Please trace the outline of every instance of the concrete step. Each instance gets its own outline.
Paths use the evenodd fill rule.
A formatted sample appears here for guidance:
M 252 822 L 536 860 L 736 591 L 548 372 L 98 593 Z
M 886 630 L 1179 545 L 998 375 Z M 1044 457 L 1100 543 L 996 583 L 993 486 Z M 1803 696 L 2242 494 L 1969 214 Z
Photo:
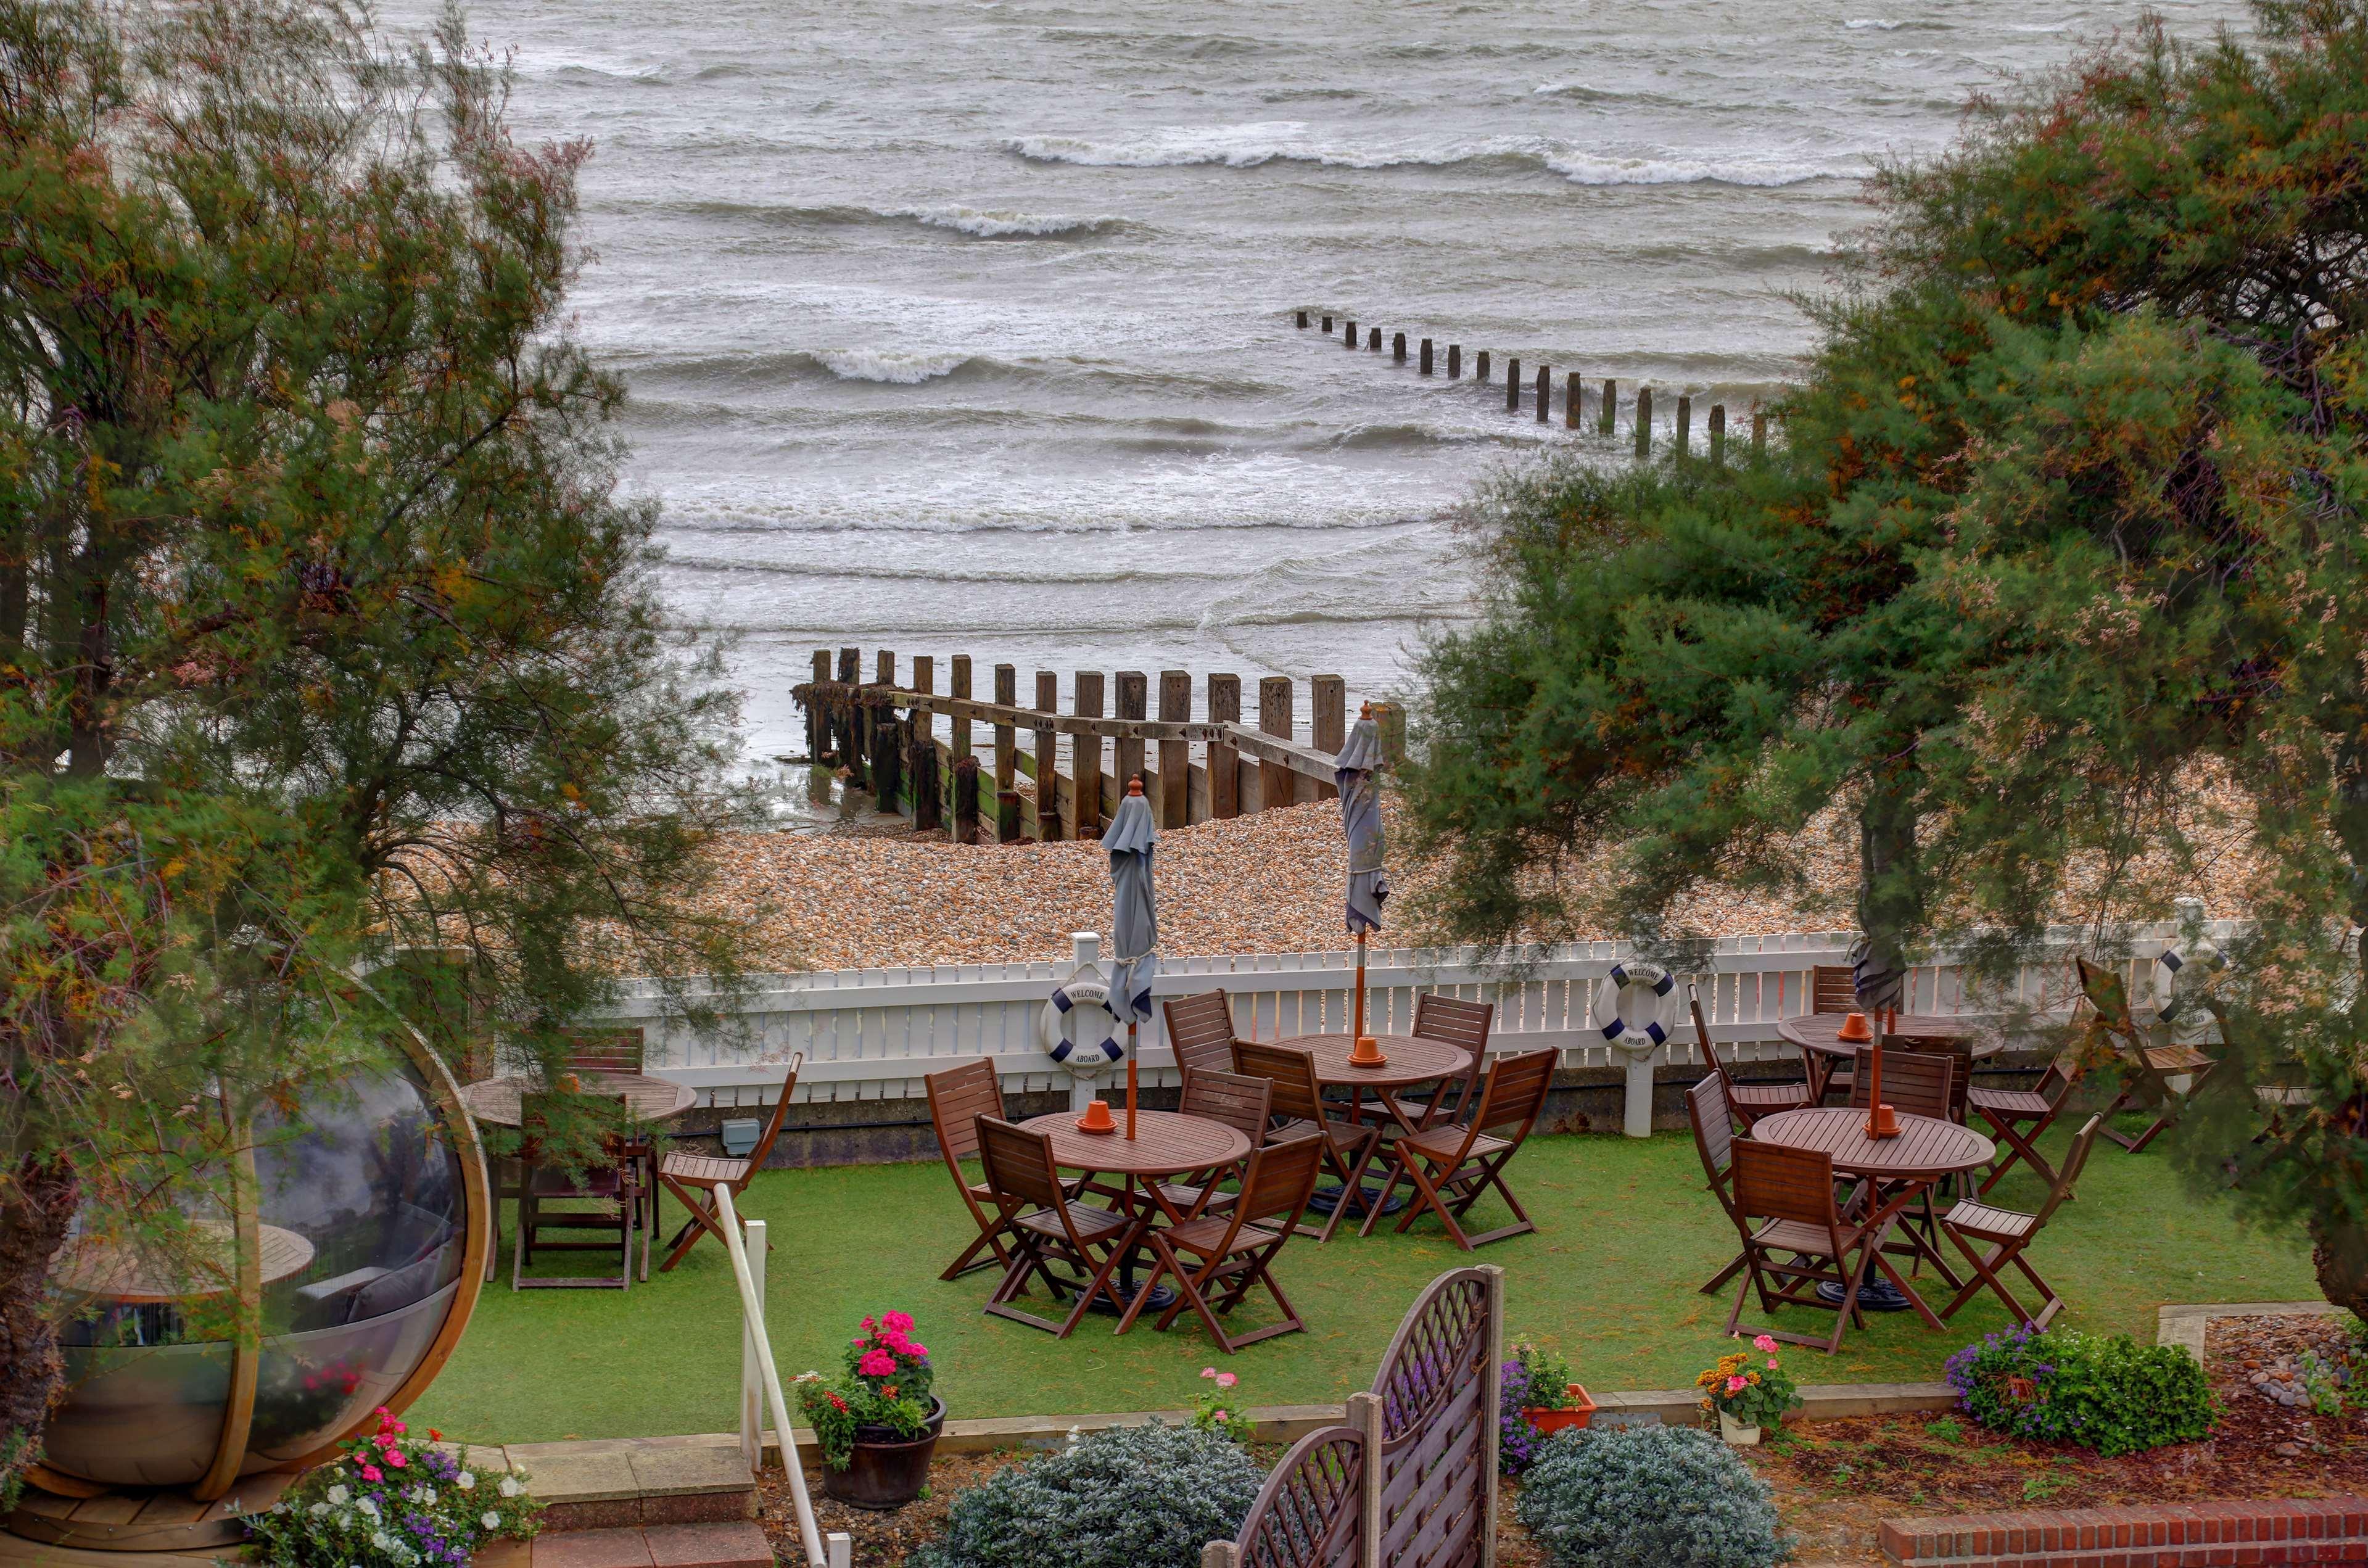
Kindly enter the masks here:
M 506 1452 L 511 1467 L 527 1472 L 529 1491 L 545 1506 L 542 1517 L 545 1535 L 629 1528 L 729 1523 L 756 1519 L 760 1506 L 755 1483 L 734 1437 L 625 1439 L 507 1445 Z
M 502 1542 L 477 1552 L 472 1568 L 776 1568 L 776 1559 L 761 1527 L 750 1520 L 732 1522 L 639 1526 L 544 1532 L 529 1543 Z

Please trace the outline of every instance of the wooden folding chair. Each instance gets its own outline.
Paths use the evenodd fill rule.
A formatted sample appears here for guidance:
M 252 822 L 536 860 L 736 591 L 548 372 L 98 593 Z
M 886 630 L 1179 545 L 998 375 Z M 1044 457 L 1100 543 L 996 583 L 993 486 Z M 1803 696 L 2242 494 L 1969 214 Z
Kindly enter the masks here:
M 1010 1239 L 1009 1264 L 984 1312 L 1067 1337 L 1106 1284 L 1140 1228 L 1135 1219 L 1071 1199 L 1059 1176 L 1049 1135 L 1031 1133 L 996 1116 L 978 1117 L 979 1154 L 1001 1229 Z M 1025 1292 L 1030 1274 L 1042 1278 L 1056 1304 L 1066 1290 L 1078 1290 L 1077 1302 L 1060 1324 L 1036 1316 L 1008 1304 Z M 1057 1263 L 1083 1277 L 1083 1284 L 1059 1279 L 1051 1269 Z
M 2050 1063 L 2034 1090 L 1968 1089 L 1966 1099 L 1969 1112 L 1982 1117 L 2005 1147 L 1977 1187 L 1978 1194 L 1987 1195 L 2018 1161 L 2028 1163 L 2043 1181 L 2052 1185 L 2057 1174 L 2037 1148 L 2038 1142 L 2053 1126 L 2086 1072 L 2084 1055 L 2078 1047 L 2067 1047 Z
M 924 1079 L 935 1133 L 945 1163 L 980 1233 L 940 1274 L 940 1280 L 952 1280 L 972 1270 L 991 1266 L 1008 1267 L 1010 1259 L 1000 1238 L 1007 1221 L 994 1210 L 991 1188 L 984 1183 L 971 1184 L 962 1168 L 962 1161 L 979 1156 L 978 1118 L 985 1116 L 1003 1118 L 1005 1108 L 994 1062 L 983 1060 L 927 1075 Z
M 568 1029 L 561 1032 L 566 1044 L 564 1066 L 569 1071 L 640 1074 L 644 1071 L 645 1032 L 641 1027 L 595 1029 Z
M 1709 1188 L 1731 1221 L 1736 1220 L 1731 1190 L 1734 1138 L 1732 1112 L 1726 1101 L 1723 1076 L 1714 1073 L 1702 1080 L 1686 1093 L 1688 1115 L 1698 1153 L 1707 1176 Z M 1748 1265 L 1748 1255 L 1741 1253 L 1699 1290 L 1702 1294 L 1715 1295 Z
M 1116 1331 L 1122 1334 L 1150 1298 L 1151 1289 L 1165 1275 L 1176 1280 L 1178 1297 L 1157 1322 L 1164 1331 L 1188 1305 L 1197 1312 L 1221 1348 L 1231 1355 L 1243 1346 L 1305 1327 L 1270 1268 L 1274 1259 L 1297 1228 L 1321 1169 L 1325 1142 L 1312 1133 L 1252 1152 L 1237 1200 L 1226 1215 L 1201 1215 L 1177 1225 L 1153 1229 L 1148 1239 L 1158 1262 L 1121 1318 Z M 1262 1283 L 1283 1316 L 1281 1321 L 1241 1335 L 1228 1335 L 1221 1321 Z M 1192 1255 L 1200 1263 L 1189 1267 L 1178 1253 Z M 1213 1287 L 1222 1290 L 1215 1301 L 1209 1299 Z
M 1271 1082 L 1260 1077 L 1201 1068 L 1188 1075 L 1178 1109 L 1183 1114 L 1218 1121 L 1243 1133 L 1255 1152 L 1265 1138 L 1270 1120 Z M 1236 1195 L 1207 1190 L 1239 1170 L 1237 1166 L 1193 1173 L 1175 1182 L 1160 1184 L 1159 1192 L 1172 1207 L 1189 1212 L 1224 1213 L 1236 1201 Z
M 632 1243 L 637 1229 L 642 1237 L 641 1278 L 648 1278 L 648 1230 L 642 1225 L 641 1156 L 621 1134 L 609 1137 L 604 1161 L 575 1173 L 540 1162 L 541 1136 L 551 1120 L 555 1094 L 529 1092 L 522 1096 L 520 1160 L 521 1171 L 513 1252 L 512 1289 L 629 1289 L 633 1280 Z M 620 1274 L 613 1277 L 526 1278 L 524 1272 L 538 1252 L 606 1251 L 613 1244 L 620 1249 Z M 631 1111 L 627 1096 L 567 1097 L 601 1099 L 611 1106 L 616 1123 L 622 1127 Z M 591 1232 L 615 1234 L 615 1241 L 543 1240 L 544 1231 L 559 1231 L 563 1235 Z M 579 1199 L 598 1200 L 599 1209 L 543 1211 L 545 1203 Z
M 1454 1121 L 1475 1103 L 1477 1091 L 1486 1071 L 1487 1044 L 1493 1022 L 1494 1005 L 1427 993 L 1417 998 L 1411 1033 L 1416 1037 L 1440 1040 L 1470 1052 L 1473 1063 L 1462 1078 L 1440 1084 L 1434 1090 L 1397 1096 L 1398 1107 L 1417 1129 L 1428 1128 L 1442 1118 Z M 1395 1121 L 1383 1128 L 1385 1138 L 1395 1132 Z
M 2024 1255 L 2058 1207 L 2069 1198 L 2106 1119 L 2104 1112 L 2092 1116 L 2076 1135 L 2039 1210 L 2030 1215 L 1974 1201 L 1960 1201 L 1941 1216 L 1941 1227 L 1970 1261 L 1975 1275 L 1939 1313 L 1946 1320 L 1987 1286 L 2002 1301 L 2015 1320 L 2044 1330 L 2065 1304 L 2061 1297 L 2032 1267 Z M 1999 1275 L 2008 1263 L 2017 1268 L 2042 1298 L 2039 1312 L 2028 1313 Z
M 736 1199 L 746 1190 L 756 1172 L 763 1168 L 786 1118 L 804 1056 L 799 1051 L 791 1060 L 779 1096 L 758 1139 L 746 1157 L 668 1153 L 657 1165 L 658 1182 L 687 1209 L 690 1217 L 668 1242 L 669 1251 L 659 1270 L 669 1271 L 685 1256 L 702 1233 L 712 1233 L 721 1241 L 724 1237 L 715 1193 L 726 1189 Z
M 1719 1055 L 1699 1002 L 1697 988 L 1690 983 L 1687 989 L 1690 1012 L 1700 1047 L 1721 1084 L 1729 1111 L 1741 1119 L 1747 1131 L 1762 1117 L 1809 1106 L 1809 1084 L 1739 1084 Z
M 1873 1259 L 1873 1237 L 1865 1226 L 1846 1222 L 1836 1204 L 1832 1159 L 1825 1153 L 1758 1142 L 1746 1139 L 1733 1145 L 1733 1214 L 1744 1249 L 1747 1273 L 1725 1328 L 1725 1334 L 1764 1333 L 1779 1340 L 1838 1352 L 1848 1324 L 1863 1325 L 1857 1301 Z M 1790 1304 L 1836 1312 L 1832 1335 L 1822 1339 L 1773 1327 L 1740 1330 L 1744 1304 L 1756 1290 L 1766 1314 Z M 1842 1287 L 1839 1303 L 1824 1301 L 1816 1288 L 1829 1282 Z
M 1503 1171 L 1533 1129 L 1550 1091 L 1558 1052 L 1549 1049 L 1499 1060 L 1490 1072 L 1478 1106 L 1465 1124 L 1442 1123 L 1398 1139 L 1388 1147 L 1391 1169 L 1381 1196 L 1360 1231 L 1368 1235 L 1402 1176 L 1414 1186 L 1417 1201 L 1408 1204 L 1395 1229 L 1403 1234 L 1426 1210 L 1439 1214 L 1455 1243 L 1463 1250 L 1536 1229 L 1503 1177 Z M 1459 1221 L 1491 1187 L 1511 1208 L 1516 1222 L 1475 1236 L 1467 1236 Z
M 1849 966 L 1820 965 L 1811 968 L 1810 1012 L 1817 1014 L 1845 1014 L 1859 1010 L 1854 971 Z M 1840 1094 L 1846 1100 L 1850 1088 L 1852 1073 L 1848 1063 L 1838 1065 L 1828 1075 L 1825 1085 L 1827 1095 Z
M 1168 1043 L 1188 1087 L 1193 1072 L 1203 1070 L 1232 1073 L 1235 1028 L 1229 997 L 1222 988 L 1164 999 L 1162 1004 Z
M 1269 1131 L 1266 1142 L 1276 1144 L 1311 1132 L 1319 1134 L 1325 1145 L 1325 1163 L 1342 1181 L 1340 1196 L 1321 1229 L 1302 1222 L 1303 1233 L 1328 1241 L 1349 1209 L 1365 1201 L 1361 1180 L 1380 1143 L 1380 1131 L 1375 1125 L 1338 1121 L 1327 1115 L 1311 1058 L 1305 1052 L 1255 1042 L 1235 1041 L 1234 1051 L 1237 1073 L 1268 1080 L 1270 1085 L 1270 1118 L 1284 1119 L 1282 1125 Z
M 1898 1050 L 1886 1043 L 1883 1052 L 1882 1097 L 1901 1115 L 1917 1115 L 1944 1120 L 1952 1119 L 1957 1063 L 1955 1056 Z M 1856 1052 L 1855 1070 L 1850 1090 L 1850 1106 L 1859 1108 L 1869 1108 L 1872 1048 L 1862 1047 Z
M 2123 1086 L 2105 1113 L 2109 1122 L 2103 1135 L 2131 1153 L 2140 1152 L 2175 1121 L 2182 1104 L 2216 1069 L 2220 1062 L 2199 1051 L 2172 1041 L 2167 1025 L 2139 1026 L 2132 1013 L 2122 975 L 2082 958 L 2075 958 L 2080 983 L 2123 1068 Z M 2112 1130 L 2109 1119 L 2127 1109 L 2153 1110 L 2156 1116 L 2148 1127 L 2135 1138 Z

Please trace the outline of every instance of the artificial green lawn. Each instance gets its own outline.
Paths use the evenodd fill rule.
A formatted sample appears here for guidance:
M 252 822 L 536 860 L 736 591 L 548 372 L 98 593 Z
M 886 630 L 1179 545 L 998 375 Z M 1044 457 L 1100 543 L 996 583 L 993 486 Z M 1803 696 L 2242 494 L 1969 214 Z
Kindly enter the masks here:
M 812 1368 L 833 1373 L 859 1316 L 889 1309 L 910 1311 L 938 1368 L 938 1388 L 956 1417 L 1181 1408 L 1207 1387 L 1197 1373 L 1215 1361 L 1240 1374 L 1247 1403 L 1336 1403 L 1366 1382 L 1413 1295 L 1438 1272 L 1475 1260 L 1507 1270 L 1509 1333 L 1559 1346 L 1594 1390 L 1683 1387 L 1728 1344 L 1719 1336 L 1732 1296 L 1702 1297 L 1696 1289 L 1735 1253 L 1733 1229 L 1706 1191 L 1690 1139 L 1667 1134 L 1643 1141 L 1581 1135 L 1533 1138 L 1508 1172 L 1541 1232 L 1487 1246 L 1467 1260 L 1429 1220 L 1410 1235 L 1341 1233 L 1325 1246 L 1295 1239 L 1277 1265 L 1308 1328 L 1224 1358 L 1188 1312 L 1171 1332 L 1111 1336 L 1110 1318 L 1088 1316 L 1067 1341 L 980 1312 L 996 1276 L 985 1269 L 947 1284 L 935 1277 L 973 1231 L 941 1163 L 763 1172 L 745 1198 L 743 1213 L 769 1221 L 768 1315 L 783 1378 Z M 521 1441 L 724 1431 L 736 1426 L 740 1315 L 724 1250 L 710 1238 L 673 1271 L 621 1291 L 510 1291 L 507 1250 L 454 1357 L 413 1416 L 470 1441 Z M 2160 1144 L 2136 1157 L 2100 1142 L 2074 1201 L 2059 1210 L 2032 1256 L 2068 1301 L 2060 1324 L 2154 1338 L 2156 1308 L 2166 1302 L 2316 1298 L 2306 1249 L 2292 1237 L 2240 1231 L 2218 1200 L 2200 1198 L 2170 1171 Z M 1873 1316 L 1835 1358 L 1800 1349 L 1792 1358 L 1804 1382 L 1936 1380 L 1950 1350 L 2004 1324 L 2005 1310 L 1986 1295 L 1936 1335 L 1907 1312 Z M 1991 1198 L 2032 1207 L 2039 1184 L 2018 1171 Z M 1786 1324 L 1825 1333 L 1827 1314 L 1793 1309 Z M 1473 1216 L 1482 1229 L 1508 1218 L 1493 1196 Z M 597 1267 L 589 1256 L 560 1256 L 551 1273 Z M 1262 1295 L 1242 1312 L 1250 1324 L 1269 1319 Z M 662 1237 L 681 1217 L 668 1199 Z

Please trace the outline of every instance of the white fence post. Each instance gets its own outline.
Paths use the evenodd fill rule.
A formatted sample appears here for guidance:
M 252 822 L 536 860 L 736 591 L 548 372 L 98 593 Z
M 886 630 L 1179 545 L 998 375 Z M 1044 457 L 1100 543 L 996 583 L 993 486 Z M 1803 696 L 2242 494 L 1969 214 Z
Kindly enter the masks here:
M 744 1312 L 743 1354 L 740 1406 L 740 1429 L 742 1451 L 752 1474 L 761 1471 L 765 1393 L 756 1342 L 759 1325 Z M 764 1300 L 767 1245 L 766 1222 L 760 1220 L 745 1221 L 743 1228 L 747 1246 L 747 1266 L 757 1300 Z

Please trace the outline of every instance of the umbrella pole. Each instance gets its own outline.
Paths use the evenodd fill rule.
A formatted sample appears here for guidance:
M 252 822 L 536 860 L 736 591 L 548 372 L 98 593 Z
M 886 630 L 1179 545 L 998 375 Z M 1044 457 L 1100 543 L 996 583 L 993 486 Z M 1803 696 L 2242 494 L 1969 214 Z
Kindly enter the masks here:
M 1367 932 L 1361 928 L 1357 932 L 1357 960 L 1351 1037 L 1352 1044 L 1365 1034 L 1366 994 L 1365 990 Z
M 1136 1138 L 1137 1088 L 1137 1022 L 1130 1016 L 1129 1026 L 1129 1044 L 1127 1057 L 1127 1114 L 1125 1136 L 1130 1140 Z

